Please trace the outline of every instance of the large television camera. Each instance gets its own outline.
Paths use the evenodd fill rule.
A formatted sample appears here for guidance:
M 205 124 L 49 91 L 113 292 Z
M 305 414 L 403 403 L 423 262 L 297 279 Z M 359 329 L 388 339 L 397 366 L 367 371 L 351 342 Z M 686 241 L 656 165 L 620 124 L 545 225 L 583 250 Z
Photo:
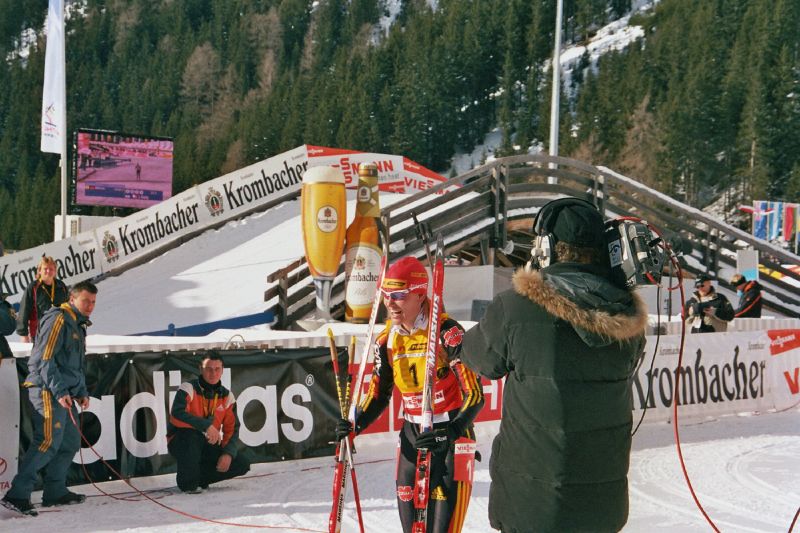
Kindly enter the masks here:
M 666 257 L 663 249 L 660 245 L 661 240 L 644 221 L 621 218 L 606 222 L 606 240 L 608 248 L 612 281 L 621 288 L 632 289 L 639 285 L 659 283 Z
M 715 308 L 720 303 L 716 300 L 710 300 L 712 301 L 700 302 L 694 302 L 691 307 L 691 311 L 692 315 L 698 316 L 702 317 L 707 309 Z

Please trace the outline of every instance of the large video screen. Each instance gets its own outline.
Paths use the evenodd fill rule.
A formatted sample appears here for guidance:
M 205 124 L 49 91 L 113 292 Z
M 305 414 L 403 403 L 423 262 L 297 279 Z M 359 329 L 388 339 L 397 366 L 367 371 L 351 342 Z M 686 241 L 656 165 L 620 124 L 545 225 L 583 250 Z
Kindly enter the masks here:
M 173 140 L 168 138 L 148 137 L 109 131 L 81 129 L 76 132 L 74 160 L 75 178 L 75 205 L 94 206 L 107 206 L 125 208 L 146 208 L 172 197 L 173 161 Z

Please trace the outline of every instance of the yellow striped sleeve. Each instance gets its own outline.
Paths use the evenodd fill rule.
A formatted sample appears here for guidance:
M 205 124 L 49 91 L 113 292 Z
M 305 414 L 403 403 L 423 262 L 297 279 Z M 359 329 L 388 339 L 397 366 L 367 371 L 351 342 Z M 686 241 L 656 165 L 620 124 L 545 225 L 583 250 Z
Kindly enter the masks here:
M 48 360 L 52 358 L 55 346 L 57 342 L 64 320 L 63 315 L 59 314 L 56 318 L 53 327 L 50 332 L 42 357 L 43 360 Z
M 461 409 L 462 411 L 482 402 L 483 398 L 483 388 L 476 374 L 462 363 L 456 364 L 456 366 L 465 397 Z

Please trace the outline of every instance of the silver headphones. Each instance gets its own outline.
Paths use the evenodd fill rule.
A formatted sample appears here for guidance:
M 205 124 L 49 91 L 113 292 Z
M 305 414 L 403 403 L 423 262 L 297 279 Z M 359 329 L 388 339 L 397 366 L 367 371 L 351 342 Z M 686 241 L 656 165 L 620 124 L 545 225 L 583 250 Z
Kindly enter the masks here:
M 551 233 L 559 214 L 564 207 L 571 206 L 582 206 L 597 210 L 593 204 L 585 200 L 572 197 L 567 197 L 554 200 L 541 207 L 534 220 L 533 229 L 535 236 L 532 244 L 531 259 L 526 268 L 541 269 L 547 267 L 555 261 L 555 245 L 557 241 L 555 236 Z

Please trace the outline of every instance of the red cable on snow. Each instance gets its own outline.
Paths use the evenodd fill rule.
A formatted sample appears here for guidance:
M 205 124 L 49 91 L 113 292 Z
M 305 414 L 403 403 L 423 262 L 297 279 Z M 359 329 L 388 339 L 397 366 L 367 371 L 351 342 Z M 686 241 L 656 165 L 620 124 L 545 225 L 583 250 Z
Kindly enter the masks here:
M 151 497 L 147 494 L 134 486 L 107 462 L 103 458 L 93 447 L 85 437 L 75 419 L 71 409 L 69 411 L 70 418 L 79 433 L 81 438 L 107 468 L 136 492 L 148 500 L 163 508 L 180 515 L 200 521 L 204 522 L 230 526 L 263 529 L 271 529 L 287 531 L 298 531 L 316 533 L 328 533 L 322 530 L 318 530 L 296 527 L 244 524 L 211 519 L 191 514 L 171 507 Z
M 694 490 L 684 461 L 680 439 L 678 417 L 678 401 L 680 377 L 681 372 L 676 372 L 673 400 L 673 420 L 675 441 L 681 467 L 684 477 L 694 502 L 706 520 L 716 533 L 721 532 L 707 513 L 700 502 Z M 627 216 L 619 219 L 637 221 L 646 224 L 660 238 L 670 260 L 676 268 L 678 275 L 677 287 L 671 287 L 667 290 L 680 289 L 681 301 L 685 303 L 685 295 L 682 280 L 682 270 L 672 253 L 671 249 L 657 229 L 645 221 L 637 217 Z M 681 367 L 683 357 L 686 331 L 686 322 L 684 314 L 685 310 L 682 307 L 681 314 L 682 323 L 681 338 L 677 368 Z M 799 507 L 790 525 L 788 533 L 792 532 L 800 514 Z
M 675 386 L 673 397 L 673 423 L 676 448 L 683 474 L 691 495 L 696 505 L 706 520 L 716 533 L 720 533 L 720 531 L 705 510 L 699 500 L 692 485 L 685 463 L 683 456 L 679 432 L 678 407 L 680 372 L 676 372 Z M 683 308 L 681 314 L 681 338 L 678 357 L 677 368 L 681 367 L 683 357 L 686 331 L 686 322 Z M 682 273 L 678 264 L 679 281 L 680 285 L 681 301 L 685 303 L 685 296 L 682 284 Z M 674 258 L 670 257 L 671 261 Z
M 678 418 L 678 401 L 680 376 L 680 372 L 676 372 L 675 387 L 673 397 L 673 422 L 676 447 L 682 472 L 692 497 L 696 505 L 706 520 L 716 533 L 720 533 L 720 531 L 705 510 L 699 500 L 694 490 L 684 460 L 680 440 Z M 685 302 L 685 296 L 682 281 L 683 281 L 682 270 L 678 262 L 672 252 L 671 248 L 660 232 L 655 227 L 638 217 L 628 216 L 621 217 L 617 220 L 629 220 L 639 222 L 644 224 L 659 237 L 669 259 L 672 264 L 676 267 L 677 277 L 677 285 L 680 291 L 681 297 L 681 302 Z M 681 337 L 677 367 L 680 368 L 682 363 L 684 349 L 686 324 L 683 307 L 681 313 Z
M 106 492 L 96 484 L 89 474 L 84 460 L 82 451 L 83 447 L 79 448 L 79 454 L 81 461 L 81 465 L 84 476 L 90 483 L 93 487 L 103 495 L 119 501 L 143 501 L 138 498 L 133 498 L 125 496 L 119 497 L 115 494 Z M 73 424 L 75 422 L 70 408 L 70 417 L 73 418 Z M 81 428 L 79 426 L 78 430 L 81 435 L 83 435 Z M 136 494 L 134 493 L 119 493 L 122 494 Z M 81 427 L 83 420 L 81 417 Z M 155 491 L 147 491 L 151 493 Z

